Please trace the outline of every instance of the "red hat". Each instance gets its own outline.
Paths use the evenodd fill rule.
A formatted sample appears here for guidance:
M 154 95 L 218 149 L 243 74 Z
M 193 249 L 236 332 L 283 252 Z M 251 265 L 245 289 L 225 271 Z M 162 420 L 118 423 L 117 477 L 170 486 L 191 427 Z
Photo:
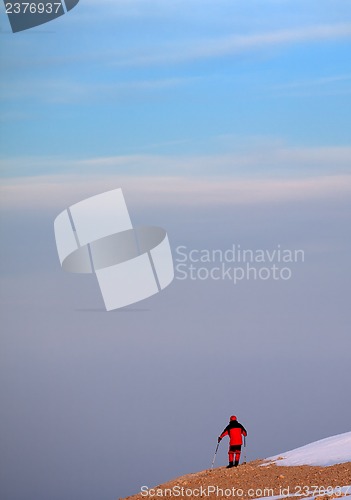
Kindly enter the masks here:
M 230 417 L 230 421 L 238 420 L 237 419 L 237 417 L 233 415 L 233 416 Z

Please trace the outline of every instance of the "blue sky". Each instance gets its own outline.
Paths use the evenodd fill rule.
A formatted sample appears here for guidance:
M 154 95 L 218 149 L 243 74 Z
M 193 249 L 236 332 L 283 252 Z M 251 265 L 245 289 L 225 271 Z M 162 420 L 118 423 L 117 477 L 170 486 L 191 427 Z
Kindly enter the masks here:
M 170 156 L 218 154 L 224 151 L 236 152 L 244 142 L 248 152 L 252 150 L 250 139 L 259 138 L 293 147 L 349 147 L 351 70 L 349 58 L 351 32 L 350 7 L 343 1 L 329 2 L 254 1 L 247 5 L 237 1 L 201 2 L 197 0 L 158 2 L 145 0 L 88 2 L 82 0 L 68 15 L 36 29 L 9 37 L 6 17 L 2 16 L 2 63 L 1 96 L 2 154 L 6 176 L 31 175 L 39 172 L 25 169 L 26 157 L 58 157 L 66 159 L 81 159 L 150 153 Z M 18 157 L 18 166 L 8 171 L 5 160 Z M 55 168 L 48 163 L 47 173 L 56 173 Z
M 210 465 L 218 433 L 225 427 L 229 414 L 236 413 L 249 431 L 248 459 L 269 456 L 349 429 L 350 404 L 345 395 L 349 392 L 350 296 L 351 105 L 351 4 L 343 0 L 252 0 L 82 0 L 70 13 L 31 31 L 12 34 L 1 4 L 0 144 L 1 188 L 1 311 L 2 317 L 0 379 L 3 489 L 7 500 L 105 500 L 135 494 L 143 484 L 151 486 Z M 157 225 L 166 228 L 172 246 L 225 250 L 235 244 L 254 249 L 304 249 L 306 262 L 295 267 L 290 282 L 246 281 L 237 286 L 224 281 L 174 281 L 165 291 L 132 307 L 106 314 L 94 277 L 63 273 L 58 262 L 53 231 L 54 218 L 70 205 L 94 194 L 122 187 L 134 226 Z M 226 464 L 226 448 L 221 445 L 217 465 Z

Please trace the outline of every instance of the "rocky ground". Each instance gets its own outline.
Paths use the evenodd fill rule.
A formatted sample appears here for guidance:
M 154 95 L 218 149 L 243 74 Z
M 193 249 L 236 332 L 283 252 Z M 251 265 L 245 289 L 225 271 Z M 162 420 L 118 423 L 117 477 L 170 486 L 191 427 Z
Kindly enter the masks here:
M 310 466 L 278 466 L 274 464 L 261 466 L 263 462 L 257 460 L 231 469 L 222 467 L 186 475 L 164 484 L 153 487 L 128 498 L 128 500 L 139 500 L 147 498 L 183 498 L 234 499 L 252 500 L 259 497 L 269 497 L 282 494 L 286 496 L 294 495 L 299 499 L 313 496 L 319 500 L 326 500 L 351 494 L 351 486 L 346 493 L 337 490 L 334 494 L 331 490 L 333 488 L 351 485 L 351 467 L 351 462 L 326 467 Z

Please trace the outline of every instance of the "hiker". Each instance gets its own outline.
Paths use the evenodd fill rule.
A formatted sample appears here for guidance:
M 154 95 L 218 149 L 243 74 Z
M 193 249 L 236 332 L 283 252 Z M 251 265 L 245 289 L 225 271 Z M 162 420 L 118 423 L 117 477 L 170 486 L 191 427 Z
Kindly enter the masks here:
M 228 435 L 230 440 L 229 445 L 229 449 L 228 453 L 229 459 L 229 464 L 226 468 L 236 467 L 239 465 L 240 455 L 241 454 L 242 436 L 247 436 L 247 432 L 243 425 L 237 421 L 237 417 L 233 415 L 230 418 L 229 424 L 218 438 L 218 444 L 224 436 Z M 235 462 L 233 461 L 235 457 Z

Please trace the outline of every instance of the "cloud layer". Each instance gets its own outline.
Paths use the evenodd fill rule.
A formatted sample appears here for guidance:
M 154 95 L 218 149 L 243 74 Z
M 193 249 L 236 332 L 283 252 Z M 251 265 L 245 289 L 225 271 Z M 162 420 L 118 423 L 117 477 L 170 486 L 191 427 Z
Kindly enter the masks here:
M 60 210 L 71 204 L 93 195 L 112 189 L 121 187 L 127 199 L 132 201 L 134 205 L 177 206 L 180 201 L 182 205 L 201 205 L 205 206 L 246 204 L 296 202 L 303 200 L 342 199 L 348 199 L 351 194 L 351 175 L 329 175 L 318 177 L 287 179 L 248 179 L 228 177 L 205 178 L 194 178 L 182 176 L 161 177 L 110 175 L 100 176 L 92 175 L 84 177 L 74 175 L 56 176 L 41 176 L 34 178 L 22 178 L 9 180 L 2 186 L 2 209 L 38 210 L 53 209 Z

